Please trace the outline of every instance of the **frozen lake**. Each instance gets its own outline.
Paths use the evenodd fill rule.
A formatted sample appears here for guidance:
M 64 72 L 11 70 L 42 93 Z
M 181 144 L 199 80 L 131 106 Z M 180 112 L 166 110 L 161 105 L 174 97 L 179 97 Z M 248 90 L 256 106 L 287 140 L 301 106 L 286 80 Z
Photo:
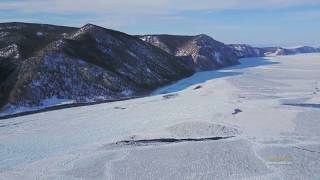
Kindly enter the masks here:
M 138 99 L 66 109 L 13 118 L 0 121 L 0 179 L 149 179 L 298 179 L 320 179 L 320 53 L 290 56 L 242 59 L 240 65 L 217 71 L 202 72 L 155 91 L 153 96 Z M 220 137 L 223 139 L 209 139 L 214 137 Z M 115 143 L 123 140 L 128 143 Z M 150 139 L 155 141 L 143 141 Z

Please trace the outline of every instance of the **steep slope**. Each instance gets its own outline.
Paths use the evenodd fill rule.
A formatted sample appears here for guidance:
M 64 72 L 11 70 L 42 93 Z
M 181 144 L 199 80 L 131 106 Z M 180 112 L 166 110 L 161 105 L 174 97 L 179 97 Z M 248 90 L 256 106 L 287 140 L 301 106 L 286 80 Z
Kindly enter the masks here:
M 54 41 L 62 38 L 68 33 L 70 33 L 76 30 L 76 28 L 60 26 L 56 26 L 43 24 L 17 23 L 0 23 L 0 109 L 10 98 L 9 97 L 14 87 L 18 82 L 18 77 L 22 66 L 28 58 L 35 56 L 36 52 L 40 50 Z M 27 77 L 31 72 L 26 72 Z M 20 98 L 19 96 L 14 98 Z
M 43 37 L 46 32 L 36 33 L 36 35 L 46 39 L 42 41 L 42 45 L 30 43 L 29 46 L 32 50 L 25 55 L 18 44 L 7 40 L 7 38 L 1 41 L 1 44 L 6 44 L 5 50 L 1 49 L 1 68 L 5 70 L 1 75 L 0 87 L 1 103 L 3 110 L 8 112 L 14 111 L 18 108 L 43 107 L 55 105 L 59 103 L 90 102 L 104 100 L 111 100 L 138 95 L 173 81 L 193 74 L 193 69 L 186 60 L 179 59 L 135 37 L 119 32 L 88 24 L 79 29 L 71 28 L 71 31 L 58 33 L 52 38 Z M 18 37 L 29 28 L 29 24 L 14 24 L 19 26 L 14 37 Z M 19 42 L 34 42 L 34 40 L 25 35 Z M 0 32 L 7 32 L 7 28 L 2 28 Z M 49 28 L 56 28 L 50 25 Z
M 211 70 L 220 68 L 239 63 L 238 62 L 238 59 L 229 46 L 217 41 L 210 37 L 206 35 L 201 34 L 196 36 L 188 36 L 166 35 L 151 35 L 139 36 L 139 38 L 155 46 L 160 48 L 169 53 L 178 57 L 188 57 L 192 59 L 194 63 L 197 70 Z

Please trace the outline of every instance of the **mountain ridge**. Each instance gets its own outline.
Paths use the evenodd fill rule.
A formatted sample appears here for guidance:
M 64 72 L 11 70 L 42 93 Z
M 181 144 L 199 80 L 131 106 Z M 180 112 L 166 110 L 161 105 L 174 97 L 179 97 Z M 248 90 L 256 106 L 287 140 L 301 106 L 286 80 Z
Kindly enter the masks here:
M 54 105 L 62 100 L 70 101 L 71 103 L 88 102 L 117 99 L 125 97 L 135 96 L 171 82 L 189 76 L 194 72 L 193 67 L 183 60 L 178 59 L 171 55 L 133 36 L 117 31 L 110 30 L 90 24 L 84 26 L 67 32 L 62 31 L 57 34 L 51 35 L 55 37 L 46 39 L 46 36 L 51 36 L 50 32 L 44 31 L 39 31 L 39 27 L 34 30 L 34 26 L 39 26 L 46 27 L 45 29 L 61 28 L 60 27 L 41 25 L 0 24 L 1 32 L 7 32 L 0 40 L 4 47 L 0 48 L 0 52 L 7 52 L 7 45 L 15 44 L 17 51 L 22 56 L 0 56 L 0 68 L 8 72 L 1 74 L 0 90 L 1 104 L 5 112 L 25 107 L 41 107 Z M 25 42 L 33 49 L 26 55 L 20 52 Z M 42 48 L 34 48 L 31 42 L 44 42 Z M 21 38 L 10 40 L 12 33 L 14 37 L 21 37 Z
M 0 112 L 11 113 L 27 111 L 34 108 L 44 108 L 66 103 L 87 103 L 114 100 L 139 96 L 146 94 L 154 89 L 189 76 L 198 71 L 213 70 L 233 65 L 238 64 L 238 59 L 246 57 L 269 56 L 314 52 L 320 52 L 320 48 L 304 47 L 299 47 L 295 49 L 288 49 L 277 47 L 258 48 L 243 44 L 224 44 L 205 34 L 194 35 L 171 35 L 167 34 L 153 35 L 131 35 L 91 24 L 87 24 L 79 28 L 46 24 L 40 24 L 12 22 L 10 23 L 0 23 Z

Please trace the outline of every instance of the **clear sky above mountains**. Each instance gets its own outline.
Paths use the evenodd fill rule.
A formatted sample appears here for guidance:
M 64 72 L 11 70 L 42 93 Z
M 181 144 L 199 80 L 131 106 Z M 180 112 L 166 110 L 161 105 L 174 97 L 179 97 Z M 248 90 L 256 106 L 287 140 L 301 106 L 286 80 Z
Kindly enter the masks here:
M 117 29 L 132 34 L 148 34 L 157 33 L 180 34 L 197 34 L 204 33 L 210 35 L 216 39 L 228 43 L 247 43 L 260 46 L 275 45 L 289 46 L 302 45 L 307 45 L 320 46 L 320 0 L 199 0 L 197 1 L 193 0 L 0 0 L 0 22 L 6 22 L 17 21 L 41 23 L 55 24 L 73 26 L 80 26 L 87 23 L 91 23 L 103 26 L 109 28 Z

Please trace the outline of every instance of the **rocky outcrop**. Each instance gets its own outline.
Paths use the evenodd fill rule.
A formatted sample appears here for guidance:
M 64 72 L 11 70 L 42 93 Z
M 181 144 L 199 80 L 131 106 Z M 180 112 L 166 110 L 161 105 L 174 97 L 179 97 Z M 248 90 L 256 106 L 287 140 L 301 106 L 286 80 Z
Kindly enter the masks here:
M 207 70 L 212 70 L 217 69 L 238 63 L 238 58 L 235 54 L 230 47 L 206 35 L 201 34 L 196 36 L 188 36 L 166 35 L 151 35 L 139 36 L 139 38 L 169 53 L 178 57 L 189 57 L 193 62 L 195 67 L 198 71 Z

